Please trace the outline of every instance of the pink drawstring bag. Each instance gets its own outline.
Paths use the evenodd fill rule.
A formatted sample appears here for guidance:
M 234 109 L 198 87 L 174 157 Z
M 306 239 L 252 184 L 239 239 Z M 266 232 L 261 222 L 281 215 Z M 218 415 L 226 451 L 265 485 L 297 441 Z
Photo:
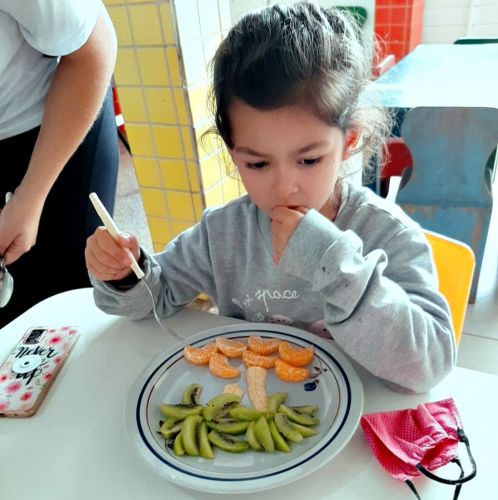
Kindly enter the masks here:
M 456 486 L 454 500 L 458 498 L 462 484 L 476 476 L 476 465 L 470 450 L 469 442 L 463 430 L 459 414 L 453 398 L 440 401 L 420 404 L 414 409 L 409 409 L 376 413 L 365 415 L 361 418 L 361 425 L 372 451 L 384 469 L 394 478 L 405 481 L 417 498 L 420 498 L 411 479 L 421 474 L 442 483 Z M 456 463 L 460 469 L 460 476 L 456 479 L 444 479 L 430 472 L 451 462 Z M 466 445 L 473 471 L 466 477 L 457 455 L 459 441 Z

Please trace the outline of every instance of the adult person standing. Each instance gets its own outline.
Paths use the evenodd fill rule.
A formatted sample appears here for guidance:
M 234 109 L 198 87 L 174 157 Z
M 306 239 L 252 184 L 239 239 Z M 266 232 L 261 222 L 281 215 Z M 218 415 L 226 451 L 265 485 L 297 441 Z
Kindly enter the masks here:
M 100 224 L 89 203 L 88 194 L 95 190 L 109 211 L 113 210 L 119 156 L 110 82 L 116 58 L 117 44 L 114 27 L 101 0 L 0 0 L 0 254 L 14 279 L 14 292 L 10 301 L 0 312 L 0 328 L 40 300 L 65 290 L 89 286 L 84 257 L 85 240 Z M 10 202 L 4 203 L 7 192 L 13 192 Z

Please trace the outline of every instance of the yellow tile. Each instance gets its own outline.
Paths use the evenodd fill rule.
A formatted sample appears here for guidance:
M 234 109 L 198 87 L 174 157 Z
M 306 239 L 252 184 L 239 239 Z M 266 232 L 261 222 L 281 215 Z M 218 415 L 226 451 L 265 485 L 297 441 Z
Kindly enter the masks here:
M 156 125 L 151 127 L 158 156 L 165 158 L 183 158 L 182 140 L 180 134 L 180 128 L 173 126 L 164 126 Z
M 131 27 L 135 44 L 136 45 L 163 45 L 163 42 L 158 9 L 155 5 L 135 5 L 128 8 L 131 21 Z
M 182 89 L 174 89 L 173 92 L 174 92 L 176 107 L 178 115 L 179 123 L 183 125 L 188 125 L 191 123 L 189 114 L 186 106 L 185 97 L 185 91 Z
M 169 2 L 159 5 L 162 26 L 163 26 L 164 33 L 165 43 L 169 45 L 177 44 L 175 35 L 173 18 Z
M 190 183 L 190 188 L 191 192 L 200 192 L 200 170 L 197 163 L 193 162 L 187 162 L 187 167 Z
M 168 209 L 169 214 L 172 219 L 179 219 L 184 221 L 186 220 L 191 221 L 195 221 L 195 215 L 192 200 L 190 193 L 188 193 L 177 191 L 166 191 L 166 198 Z
M 144 90 L 149 116 L 151 122 L 159 123 L 176 124 L 177 120 L 175 106 L 173 99 L 173 95 L 171 90 L 167 88 L 145 88 Z
M 117 90 L 120 106 L 122 110 L 125 122 L 141 122 L 146 123 L 148 121 L 145 104 L 142 91 L 140 87 L 119 87 Z
M 207 94 L 207 86 L 203 85 L 202 86 L 194 87 L 188 89 L 188 95 L 192 117 L 193 123 L 194 125 L 205 120 L 209 115 L 206 104 Z
M 222 184 L 220 183 L 213 188 L 206 192 L 204 194 L 205 203 L 206 207 L 210 207 L 224 205 L 223 196 Z
M 186 170 L 184 160 L 160 160 L 160 171 L 163 182 L 163 184 L 167 189 L 171 190 L 190 191 L 190 186 L 189 179 Z
M 172 239 L 183 232 L 191 227 L 192 227 L 193 223 L 191 222 L 175 220 L 171 220 L 171 233 Z
M 195 220 L 198 221 L 201 219 L 203 210 L 205 209 L 202 196 L 200 194 L 198 195 L 192 195 L 193 205 L 194 206 Z
M 209 189 L 215 184 L 221 180 L 219 161 L 218 155 L 214 154 L 207 158 L 200 160 L 200 168 L 202 181 L 203 191 L 205 191 Z
M 166 49 L 168 65 L 171 81 L 171 85 L 175 87 L 181 87 L 184 79 L 180 65 L 178 52 L 177 48 L 169 47 Z
M 126 130 L 130 145 L 131 150 L 133 155 L 144 156 L 155 156 L 155 152 L 150 131 L 148 125 L 126 124 Z
M 106 5 L 111 5 L 124 4 L 127 2 L 124 0 L 104 0 L 103 4 L 104 3 Z
M 137 51 L 138 62 L 143 84 L 150 86 L 169 86 L 170 84 L 167 67 L 167 63 L 164 51 L 162 48 L 138 48 Z
M 131 31 L 128 19 L 128 15 L 127 10 L 125 6 L 115 6 L 107 8 L 107 9 L 113 23 L 117 36 L 119 46 L 133 46 L 133 41 Z
M 159 173 L 159 169 L 157 164 L 157 160 L 152 158 L 145 158 L 134 156 L 133 161 L 135 168 L 137 179 L 139 185 L 145 187 L 162 187 L 161 177 Z
M 167 211 L 164 199 L 163 191 L 159 189 L 141 188 L 141 194 L 145 211 L 147 217 L 167 217 Z
M 227 177 L 223 182 L 224 203 L 226 203 L 235 199 L 239 198 L 239 186 L 237 180 L 229 177 Z
M 185 157 L 188 159 L 193 160 L 196 158 L 195 153 L 194 147 L 195 147 L 192 140 L 191 128 L 189 127 L 181 127 L 183 142 L 185 150 Z
M 117 85 L 140 85 L 141 80 L 134 49 L 128 49 L 120 48 L 118 51 L 116 63 L 114 71 L 114 77 Z
M 169 241 L 170 237 L 170 225 L 168 219 L 152 217 L 147 218 L 149 228 L 151 235 L 151 239 L 161 247 L 157 248 L 154 246 L 155 251 L 162 251 L 165 244 Z
M 127 0 L 127 3 L 149 3 L 152 1 L 150 0 Z

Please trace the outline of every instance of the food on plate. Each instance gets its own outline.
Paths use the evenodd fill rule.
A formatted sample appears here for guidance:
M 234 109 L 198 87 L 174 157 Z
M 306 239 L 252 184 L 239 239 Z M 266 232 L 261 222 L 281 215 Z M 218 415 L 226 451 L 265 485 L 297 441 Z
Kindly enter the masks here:
M 239 396 L 241 399 L 244 393 L 244 390 L 236 384 L 234 383 L 232 384 L 228 384 L 224 387 L 223 392 L 224 393 L 234 394 Z
M 263 355 L 268 355 L 277 352 L 279 347 L 281 340 L 276 338 L 264 338 L 260 336 L 252 335 L 248 337 L 248 346 L 250 350 L 258 354 Z
M 277 359 L 277 356 L 271 356 L 258 354 L 252 350 L 248 349 L 243 352 L 242 357 L 243 361 L 246 366 L 257 366 L 268 369 L 269 368 L 273 368 Z
M 213 447 L 229 452 L 240 453 L 249 450 L 272 452 L 277 451 L 289 453 L 293 443 L 298 443 L 317 434 L 317 430 L 313 428 L 320 422 L 315 416 L 318 411 L 317 406 L 286 406 L 287 393 L 279 392 L 268 397 L 268 411 L 242 406 L 240 396 L 228 393 L 222 393 L 210 399 L 206 405 L 194 404 L 161 404 L 160 411 L 168 419 L 160 424 L 159 432 L 164 438 L 167 446 L 177 457 L 186 456 L 213 459 L 215 451 Z M 182 395 L 182 401 L 192 400 L 195 393 L 195 401 L 199 402 L 199 397 L 202 387 L 194 383 L 186 387 Z
M 234 378 L 240 376 L 240 370 L 237 368 L 230 365 L 226 356 L 219 353 L 215 353 L 210 356 L 209 362 L 209 368 L 212 374 L 222 378 Z
M 202 412 L 204 419 L 208 421 L 221 418 L 226 417 L 231 408 L 239 405 L 241 399 L 238 395 L 224 393 L 216 396 L 209 401 L 205 406 Z
M 204 365 L 208 364 L 212 354 L 217 352 L 217 348 L 214 343 L 210 343 L 201 347 L 187 346 L 183 349 L 183 354 L 186 360 L 196 365 Z
M 300 382 L 310 378 L 310 374 L 307 368 L 294 366 L 281 359 L 277 359 L 275 364 L 274 371 L 277 377 L 281 380 L 287 382 Z
M 267 370 L 257 366 L 252 366 L 246 368 L 246 374 L 247 390 L 250 401 L 254 408 L 265 411 L 267 406 L 267 397 L 266 386 Z
M 181 403 L 185 405 L 199 405 L 199 398 L 202 387 L 200 384 L 194 383 L 188 386 L 184 391 L 182 397 Z
M 311 346 L 306 348 L 300 347 L 295 346 L 288 342 L 282 341 L 278 347 L 278 352 L 281 359 L 290 364 L 294 366 L 301 367 L 308 365 L 312 360 L 314 356 L 314 350 Z
M 218 350 L 226 356 L 230 358 L 236 358 L 241 356 L 243 352 L 247 349 L 247 344 L 241 341 L 230 339 L 222 336 L 218 336 L 215 340 L 215 344 Z

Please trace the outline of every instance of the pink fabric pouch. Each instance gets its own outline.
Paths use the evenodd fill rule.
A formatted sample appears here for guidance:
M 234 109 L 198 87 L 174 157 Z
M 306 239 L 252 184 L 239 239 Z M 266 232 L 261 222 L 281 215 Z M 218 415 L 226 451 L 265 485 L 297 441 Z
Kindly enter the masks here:
M 463 430 L 459 413 L 453 399 L 449 399 L 430 403 L 423 403 L 412 409 L 376 413 L 365 415 L 361 418 L 361 425 L 372 451 L 384 469 L 394 478 L 405 481 L 416 496 L 420 498 L 411 479 L 423 474 L 431 479 L 442 483 L 456 486 L 453 499 L 458 498 L 462 484 L 476 476 L 476 465 L 471 453 L 469 442 Z M 460 476 L 455 479 L 447 479 L 434 475 L 432 471 L 451 462 L 456 463 L 460 469 Z M 472 469 L 466 476 L 457 455 L 459 441 L 466 445 Z

